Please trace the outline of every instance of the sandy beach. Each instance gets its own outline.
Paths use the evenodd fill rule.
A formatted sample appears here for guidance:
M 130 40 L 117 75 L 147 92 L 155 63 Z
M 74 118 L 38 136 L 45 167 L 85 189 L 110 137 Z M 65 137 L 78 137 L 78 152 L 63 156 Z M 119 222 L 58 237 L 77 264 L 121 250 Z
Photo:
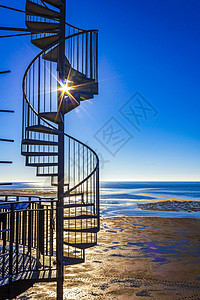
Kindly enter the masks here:
M 135 203 L 141 212 L 141 216 L 126 216 L 106 217 L 103 210 L 101 220 L 101 230 L 98 235 L 98 245 L 86 251 L 86 262 L 78 265 L 65 267 L 64 295 L 64 299 L 152 299 L 200 299 L 200 241 L 199 237 L 200 227 L 200 219 L 196 218 L 192 218 L 192 212 L 198 212 L 200 209 L 199 201 L 168 196 L 156 195 L 157 199 L 153 198 L 153 194 L 139 193 L 135 196 L 144 197 L 146 202 L 132 199 L 125 202 L 124 203 Z M 56 282 L 41 282 L 35 284 L 16 297 L 16 299 L 56 299 Z M 55 197 L 55 189 L 29 189 L 1 189 L 1 195 L 7 194 L 11 195 L 15 195 L 19 194 L 23 195 L 51 197 Z M 169 212 L 185 211 L 191 216 L 187 218 L 181 217 L 158 217 L 142 216 L 143 212 L 148 212 L 157 211 L 159 215 L 162 211 Z M 110 209 L 120 209 L 124 206 L 121 198 Z M 104 202 L 106 206 L 107 200 Z M 131 210 L 132 206 L 128 209 Z
M 200 299 L 200 258 L 199 254 L 200 244 L 199 234 L 200 228 L 200 223 L 198 219 L 138 217 L 119 217 L 110 219 L 106 218 L 102 218 L 101 223 L 101 229 L 98 240 L 98 245 L 94 248 L 87 250 L 86 259 L 85 263 L 65 268 L 64 299 L 177 299 Z M 55 299 L 56 293 L 56 283 L 35 283 L 32 287 L 16 298 L 19 299 Z

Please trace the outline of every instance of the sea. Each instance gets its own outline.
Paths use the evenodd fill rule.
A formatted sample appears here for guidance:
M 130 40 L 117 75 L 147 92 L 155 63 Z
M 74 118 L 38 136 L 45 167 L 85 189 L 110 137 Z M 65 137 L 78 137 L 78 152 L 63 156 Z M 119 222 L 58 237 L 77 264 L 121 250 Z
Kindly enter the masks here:
M 200 182 L 118 182 L 101 182 L 100 187 L 100 210 L 102 217 L 112 218 L 121 216 L 144 217 L 146 216 L 151 217 L 165 217 L 200 218 Z M 9 186 L 0 185 L 0 189 L 23 189 L 30 188 L 34 189 L 40 188 L 48 190 L 52 189 L 48 183 L 38 183 L 16 182 Z

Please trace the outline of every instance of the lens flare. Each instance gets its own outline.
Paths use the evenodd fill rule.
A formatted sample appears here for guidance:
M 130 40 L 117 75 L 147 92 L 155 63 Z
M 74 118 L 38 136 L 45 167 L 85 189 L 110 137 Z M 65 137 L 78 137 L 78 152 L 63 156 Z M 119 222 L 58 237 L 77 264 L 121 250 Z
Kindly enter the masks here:
M 67 80 L 66 82 L 60 82 L 60 89 L 59 89 L 64 95 L 65 93 L 68 94 L 71 89 L 71 82 Z

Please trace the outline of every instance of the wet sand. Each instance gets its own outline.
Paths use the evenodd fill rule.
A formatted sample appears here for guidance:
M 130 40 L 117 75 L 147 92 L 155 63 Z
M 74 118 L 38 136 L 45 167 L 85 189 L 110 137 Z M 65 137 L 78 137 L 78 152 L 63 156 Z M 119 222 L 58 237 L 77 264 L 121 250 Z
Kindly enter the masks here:
M 64 299 L 156 299 L 200 299 L 200 222 L 198 219 L 137 217 L 119 217 L 112 219 L 102 218 L 101 225 L 101 230 L 98 236 L 98 245 L 97 247 L 86 250 L 86 263 L 65 268 Z M 30 288 L 25 292 L 16 298 L 18 299 L 55 299 L 56 293 L 56 283 L 35 283 L 33 287 Z

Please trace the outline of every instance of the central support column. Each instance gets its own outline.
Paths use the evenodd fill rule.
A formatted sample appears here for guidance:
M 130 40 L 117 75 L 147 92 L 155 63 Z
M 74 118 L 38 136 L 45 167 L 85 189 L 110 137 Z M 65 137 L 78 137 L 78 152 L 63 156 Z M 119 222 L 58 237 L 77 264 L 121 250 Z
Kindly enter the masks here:
M 63 134 L 59 134 L 58 139 L 59 144 L 58 149 L 58 193 L 57 214 L 57 298 L 58 300 L 62 300 L 63 298 L 63 283 L 64 279 L 63 258 L 63 205 L 64 181 L 64 123 L 59 123 L 58 130 Z
M 64 279 L 63 256 L 63 209 L 64 201 L 63 197 L 64 189 L 64 116 L 62 113 L 62 97 L 60 92 L 58 92 L 58 111 L 62 116 L 63 122 L 58 123 L 58 130 L 61 132 L 58 136 L 58 144 L 59 142 L 58 149 L 58 192 L 57 215 L 57 225 L 56 229 L 57 239 L 57 300 L 63 300 L 63 283 Z M 60 12 L 61 12 L 60 23 L 60 38 L 61 40 L 59 44 L 58 66 L 59 76 L 59 81 L 62 82 L 65 78 L 65 29 L 66 7 L 66 0 L 62 0 L 62 4 Z

